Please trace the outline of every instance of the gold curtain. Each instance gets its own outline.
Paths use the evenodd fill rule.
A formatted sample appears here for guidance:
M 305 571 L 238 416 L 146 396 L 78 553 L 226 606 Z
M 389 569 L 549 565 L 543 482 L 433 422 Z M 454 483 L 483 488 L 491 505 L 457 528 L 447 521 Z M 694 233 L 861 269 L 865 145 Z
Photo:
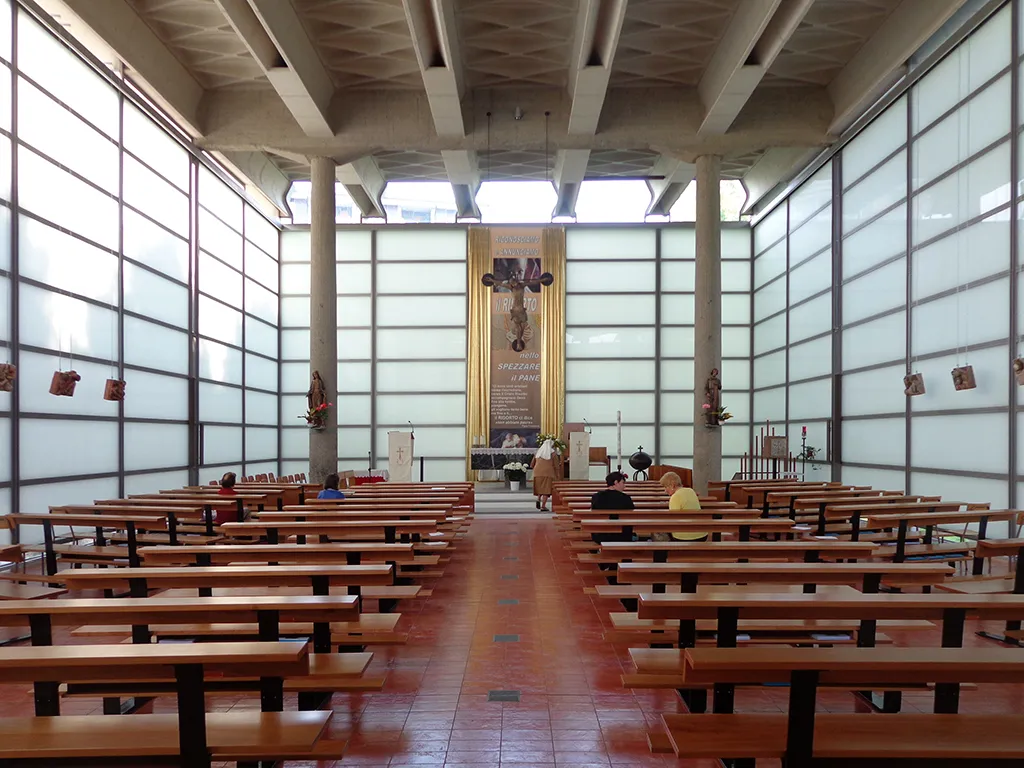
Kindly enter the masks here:
M 468 480 L 474 480 L 470 462 L 470 451 L 474 446 L 474 437 L 483 437 L 485 447 L 489 434 L 490 334 L 490 291 L 481 284 L 481 277 L 493 268 L 490 250 L 490 230 L 486 227 L 470 227 L 468 239 L 468 291 L 469 297 L 467 367 L 466 476 Z M 542 230 L 541 254 L 543 271 L 550 272 L 554 278 L 553 285 L 541 289 L 542 331 L 541 380 L 541 432 L 560 434 L 564 416 L 565 358 L 565 295 L 566 261 L 565 232 L 564 227 L 547 227 Z
M 467 367 L 466 480 L 474 479 L 470 464 L 470 449 L 474 447 L 474 438 L 479 435 L 488 440 L 490 357 L 490 291 L 482 286 L 481 279 L 484 274 L 491 271 L 490 233 L 487 227 L 470 227 L 468 234 L 468 297 L 469 301 Z
M 541 385 L 542 391 L 541 420 L 541 432 L 549 434 L 561 434 L 564 415 L 566 318 L 565 314 L 566 238 L 564 227 L 545 227 L 542 234 L 542 270 L 551 273 L 554 279 L 553 285 L 541 289 L 541 301 L 543 322 L 542 329 Z

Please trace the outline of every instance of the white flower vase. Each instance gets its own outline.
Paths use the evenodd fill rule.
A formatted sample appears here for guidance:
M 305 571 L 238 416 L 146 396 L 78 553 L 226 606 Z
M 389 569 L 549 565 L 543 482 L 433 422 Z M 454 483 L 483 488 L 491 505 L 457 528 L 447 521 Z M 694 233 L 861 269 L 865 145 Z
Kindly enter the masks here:
M 514 492 L 520 490 L 521 481 L 515 480 L 510 480 L 509 482 L 510 486 L 510 490 Z

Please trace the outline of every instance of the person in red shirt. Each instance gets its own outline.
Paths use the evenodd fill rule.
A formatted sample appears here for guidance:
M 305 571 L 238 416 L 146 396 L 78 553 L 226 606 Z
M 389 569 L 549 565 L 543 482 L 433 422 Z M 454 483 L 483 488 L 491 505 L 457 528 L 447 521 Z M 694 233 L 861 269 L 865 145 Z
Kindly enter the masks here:
M 237 496 L 237 492 L 234 487 L 236 483 L 236 474 L 232 472 L 227 472 L 222 477 L 220 481 L 220 488 L 217 495 L 230 497 Z M 224 509 L 217 510 L 216 519 L 216 523 L 221 524 L 227 522 L 237 522 L 239 518 L 237 509 Z

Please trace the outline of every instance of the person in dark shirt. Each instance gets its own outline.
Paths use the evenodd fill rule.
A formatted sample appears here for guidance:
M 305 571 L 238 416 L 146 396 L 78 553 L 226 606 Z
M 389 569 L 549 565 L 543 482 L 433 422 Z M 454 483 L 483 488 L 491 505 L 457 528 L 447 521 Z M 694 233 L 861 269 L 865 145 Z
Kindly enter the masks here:
M 612 472 L 606 476 L 606 489 L 598 492 L 591 497 L 591 510 L 621 510 L 625 511 L 634 509 L 634 503 L 630 496 L 624 492 L 626 480 L 625 474 L 618 472 Z M 604 534 L 592 534 L 592 539 L 597 543 L 612 541 L 625 541 L 632 540 L 632 537 L 621 533 L 606 533 Z

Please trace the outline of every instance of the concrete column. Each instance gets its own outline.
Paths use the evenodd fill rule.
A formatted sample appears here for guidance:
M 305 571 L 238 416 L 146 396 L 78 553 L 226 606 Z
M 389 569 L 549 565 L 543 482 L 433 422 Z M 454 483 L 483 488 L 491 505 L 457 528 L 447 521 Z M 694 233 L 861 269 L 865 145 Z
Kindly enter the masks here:
M 329 412 L 324 431 L 309 430 L 310 482 L 321 483 L 326 475 L 338 470 L 337 399 L 337 381 L 338 355 L 335 214 L 335 162 L 332 158 L 311 157 L 311 262 L 310 371 L 319 371 L 324 382 L 328 401 L 336 404 Z
M 705 426 L 705 384 L 714 369 L 721 371 L 721 245 L 720 172 L 721 158 L 717 156 L 699 156 L 696 163 L 696 249 L 694 382 L 695 390 L 693 482 L 695 491 L 701 495 L 706 494 L 709 481 L 719 479 L 721 471 L 721 428 L 709 428 Z M 729 383 L 723 381 L 723 388 Z

